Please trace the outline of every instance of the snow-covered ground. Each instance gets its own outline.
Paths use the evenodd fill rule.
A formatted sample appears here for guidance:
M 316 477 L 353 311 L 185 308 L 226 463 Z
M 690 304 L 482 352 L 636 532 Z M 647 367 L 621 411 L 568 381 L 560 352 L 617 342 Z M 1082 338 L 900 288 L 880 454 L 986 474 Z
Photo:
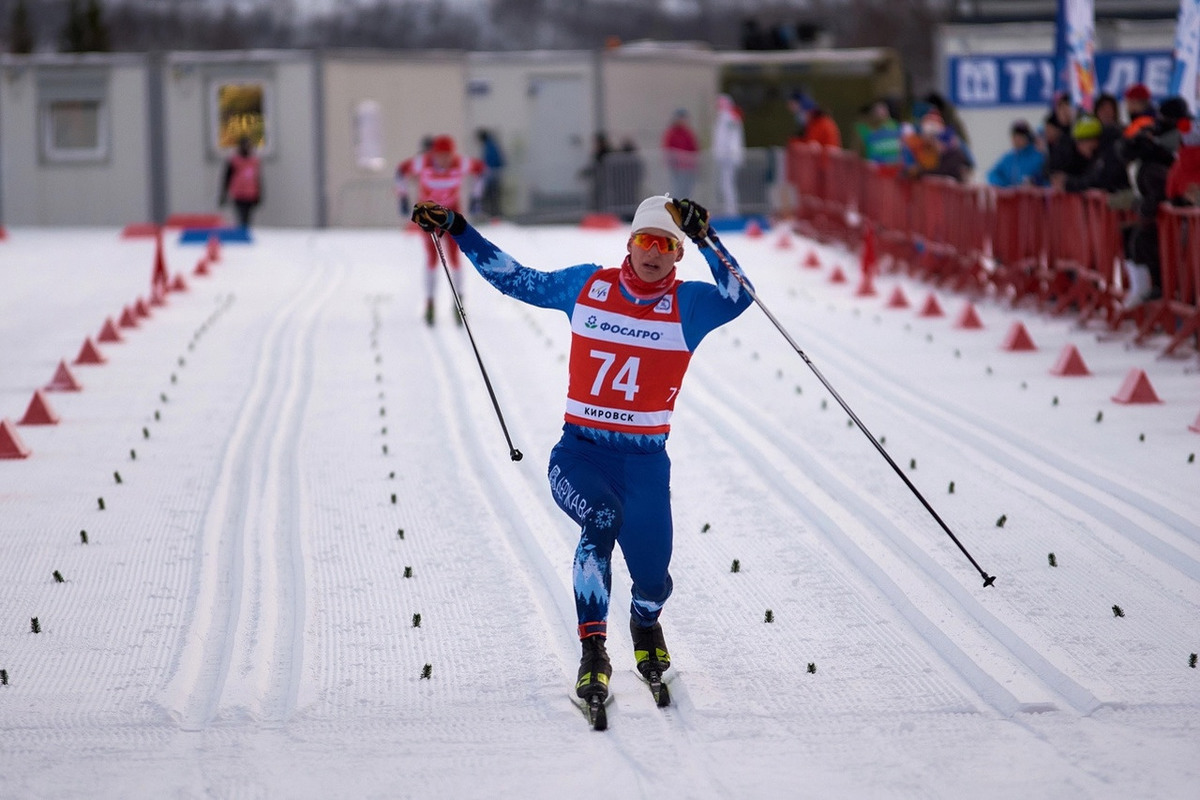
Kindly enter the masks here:
M 578 657 L 569 574 L 576 533 L 550 500 L 544 468 L 561 423 L 569 327 L 559 313 L 522 307 L 468 275 L 469 318 L 522 462 L 512 462 L 464 332 L 452 324 L 443 284 L 436 328 L 419 321 L 423 246 L 415 233 L 259 230 L 252 246 L 227 246 L 211 277 L 189 277 L 201 249 L 168 242 L 167 263 L 191 282 L 120 343 L 101 345 L 107 365 L 72 367 L 84 390 L 46 394 L 61 424 L 16 427 L 32 457 L 0 461 L 0 732 L 0 797 L 631 797 L 1187 798 L 1200 786 L 1200 669 L 1188 667 L 1200 644 L 1200 437 L 1200 383 L 1194 352 L 1173 361 L 1068 320 L 980 300 L 981 331 L 953 326 L 966 298 L 940 293 L 945 318 L 917 316 L 928 287 L 894 274 L 881 278 L 877 297 L 854 296 L 855 257 L 821 246 L 822 270 L 801 267 L 810 242 L 779 250 L 776 237 L 725 236 L 765 302 L 996 582 L 990 588 L 757 308 L 713 335 L 699 348 L 674 418 L 675 594 L 662 618 L 673 656 L 671 709 L 658 710 L 634 673 L 625 619 L 628 579 L 618 563 L 610 651 L 615 658 L 609 731 L 593 733 L 569 696 Z M 58 363 L 147 290 L 154 244 L 103 230 L 15 230 L 0 245 L 0 415 L 15 422 Z M 495 224 L 484 232 L 525 262 L 545 269 L 589 260 L 617 264 L 624 234 Z M 1122 405 L 1111 401 L 1131 368 L 1144 367 L 1162 405 Z M 1057 378 L 1049 371 L 1065 344 L 1075 343 L 1093 375 Z M 1003 334 L 1020 319 L 1038 350 L 1002 351 Z M 915 308 L 885 308 L 892 287 L 902 286 Z M 701 257 L 688 253 L 683 277 L 706 278 Z M 850 271 L 851 284 L 829 283 L 833 262 Z

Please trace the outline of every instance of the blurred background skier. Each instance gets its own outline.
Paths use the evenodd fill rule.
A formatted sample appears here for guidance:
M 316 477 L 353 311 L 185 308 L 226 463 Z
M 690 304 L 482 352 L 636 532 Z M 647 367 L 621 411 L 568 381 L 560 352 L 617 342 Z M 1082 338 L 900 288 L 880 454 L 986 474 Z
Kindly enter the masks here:
M 398 181 L 403 185 L 416 182 L 418 202 L 432 202 L 456 212 L 461 209 L 461 198 L 464 181 L 471 175 L 471 204 L 479 203 L 484 187 L 483 177 L 485 170 L 484 162 L 457 153 L 454 139 L 447 134 L 434 137 L 427 152 L 420 153 L 400 163 L 397 169 Z M 427 325 L 434 325 L 437 276 L 440 263 L 436 248 L 432 240 L 426 239 L 425 244 L 427 259 L 424 318 Z M 462 289 L 459 250 L 452 238 L 443 244 L 453 284 L 462 301 Z M 457 323 L 461 325 L 461 318 L 455 305 L 453 312 Z
M 537 307 L 559 309 L 570 318 L 572 333 L 565 421 L 562 436 L 551 452 L 548 477 L 555 502 L 581 529 L 573 564 L 573 583 L 582 653 L 576 687 L 579 698 L 607 697 L 611 666 L 606 647 L 613 547 L 619 543 L 632 580 L 630 622 L 635 661 L 640 672 L 651 682 L 671 665 L 659 617 L 673 588 L 669 568 L 674 538 L 670 500 L 670 461 L 665 450 L 673 408 L 693 351 L 708 333 L 738 316 L 753 302 L 731 270 L 742 270 L 708 227 L 708 211 L 692 201 L 654 195 L 637 206 L 622 265 L 608 268 L 588 263 L 545 272 L 520 264 L 470 226 L 461 214 L 436 203 L 418 203 L 412 218 L 424 231 L 449 233 L 485 279 L 503 293 Z M 691 238 L 708 264 L 714 282 L 679 280 L 675 266 L 683 256 L 685 238 Z

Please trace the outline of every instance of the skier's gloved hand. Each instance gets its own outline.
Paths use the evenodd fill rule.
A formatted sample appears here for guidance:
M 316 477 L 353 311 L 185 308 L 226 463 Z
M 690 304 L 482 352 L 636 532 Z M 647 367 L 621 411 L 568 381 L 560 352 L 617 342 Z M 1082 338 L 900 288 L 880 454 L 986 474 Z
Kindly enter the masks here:
M 667 209 L 682 232 L 695 242 L 700 244 L 709 234 L 709 212 L 703 207 L 690 199 L 672 199 Z
M 445 207 L 429 201 L 424 201 L 416 204 L 413 208 L 412 219 L 421 229 L 427 232 L 433 232 L 439 230 L 449 232 L 452 236 L 464 232 L 467 223 L 464 217 Z

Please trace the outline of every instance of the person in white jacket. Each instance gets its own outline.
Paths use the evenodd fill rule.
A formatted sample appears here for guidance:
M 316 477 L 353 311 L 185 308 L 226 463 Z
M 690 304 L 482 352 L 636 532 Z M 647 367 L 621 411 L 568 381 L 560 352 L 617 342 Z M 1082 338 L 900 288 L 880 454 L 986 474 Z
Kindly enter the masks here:
M 723 214 L 733 216 L 738 215 L 738 204 L 736 178 L 737 171 L 743 162 L 745 149 L 743 124 L 741 112 L 728 94 L 720 94 L 717 99 L 718 107 L 713 133 L 712 146 L 712 154 L 717 173 L 719 198 Z

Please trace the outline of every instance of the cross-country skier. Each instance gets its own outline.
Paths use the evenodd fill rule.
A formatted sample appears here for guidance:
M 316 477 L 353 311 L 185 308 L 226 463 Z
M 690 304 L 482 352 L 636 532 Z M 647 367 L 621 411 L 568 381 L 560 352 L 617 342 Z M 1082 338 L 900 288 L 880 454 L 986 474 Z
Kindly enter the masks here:
M 447 135 L 435 136 L 427 151 L 401 162 L 397 169 L 397 177 L 399 182 L 416 181 L 418 190 L 417 197 L 419 201 L 436 203 L 457 212 L 460 207 L 460 196 L 464 180 L 469 175 L 473 177 L 471 192 L 472 206 L 477 204 L 484 188 L 483 177 L 486 168 L 481 160 L 457 154 L 454 139 Z M 426 241 L 427 269 L 425 278 L 426 298 L 424 317 L 427 325 L 433 325 L 435 317 L 435 299 L 439 261 L 436 249 L 431 241 Z M 462 288 L 460 278 L 458 248 L 451 242 L 446 249 L 453 281 L 461 300 Z M 457 322 L 461 324 L 456 306 L 454 310 Z
M 637 206 L 622 266 L 607 268 L 588 263 L 548 272 L 523 266 L 476 231 L 459 213 L 435 203 L 418 203 L 411 218 L 425 231 L 450 234 L 482 276 L 501 292 L 529 304 L 563 311 L 570 318 L 572 331 L 565 426 L 549 460 L 549 484 L 556 503 L 582 529 L 573 564 L 573 582 L 582 652 L 575 693 L 586 700 L 607 698 L 611 665 L 605 648 L 613 545 L 620 545 L 632 579 L 631 630 L 638 670 L 651 681 L 671 664 L 659 617 L 673 587 L 669 571 L 673 532 L 669 492 L 670 462 L 665 450 L 672 412 L 691 354 L 707 333 L 739 316 L 753 302 L 729 269 L 741 269 L 708 227 L 708 211 L 692 201 L 654 195 Z M 709 264 L 715 283 L 678 280 L 675 267 L 683 255 L 685 235 L 694 241 Z

